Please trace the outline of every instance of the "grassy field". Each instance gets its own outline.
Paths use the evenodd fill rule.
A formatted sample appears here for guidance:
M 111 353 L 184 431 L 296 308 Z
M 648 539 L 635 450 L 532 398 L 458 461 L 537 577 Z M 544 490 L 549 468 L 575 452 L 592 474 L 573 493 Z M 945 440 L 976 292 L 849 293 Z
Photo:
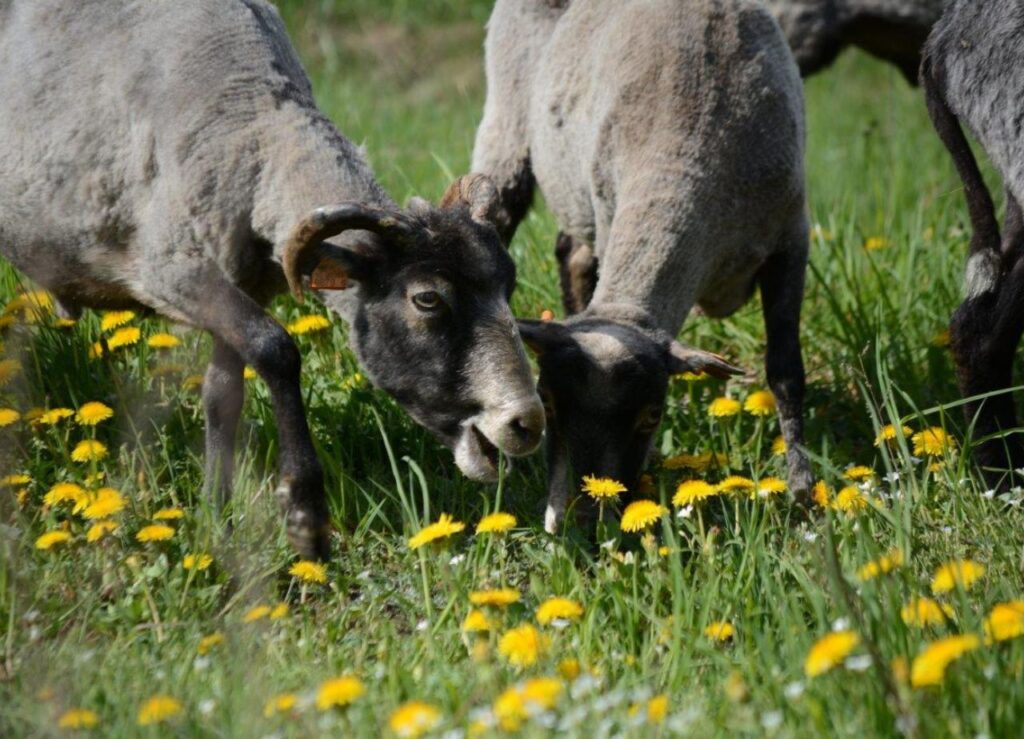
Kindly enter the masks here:
M 392 736 L 391 717 L 407 701 L 424 702 L 420 717 L 438 737 L 519 731 L 524 735 L 1013 736 L 1024 716 L 1024 638 L 1024 617 L 995 605 L 1024 597 L 1024 520 L 1020 494 L 988 495 L 964 452 L 970 443 L 942 334 L 959 295 L 967 232 L 962 194 L 947 156 L 931 130 L 920 96 L 896 72 L 853 52 L 808 84 L 808 182 L 814 237 L 802 332 L 809 379 L 807 443 L 831 501 L 812 521 L 797 521 L 783 496 L 723 492 L 687 508 L 670 503 L 682 481 L 784 476 L 774 416 L 708 417 L 708 404 L 719 395 L 742 400 L 763 387 L 763 329 L 756 299 L 727 322 L 693 318 L 683 330 L 683 340 L 724 354 L 751 371 L 736 381 L 675 383 L 647 494 L 671 509 L 642 539 L 608 527 L 596 552 L 542 534 L 544 462 L 539 456 L 516 464 L 496 487 L 460 479 L 449 455 L 360 378 L 341 324 L 300 336 L 309 415 L 325 470 L 337 537 L 324 584 L 297 579 L 272 495 L 277 432 L 261 381 L 249 380 L 232 535 L 201 494 L 202 414 L 194 374 L 202 372 L 209 339 L 153 319 L 129 319 L 121 348 L 91 359 L 93 342 L 116 335 L 116 317 L 89 314 L 68 328 L 17 296 L 32 287 L 6 266 L 0 267 L 0 296 L 15 302 L 4 321 L 0 405 L 23 416 L 0 429 L 0 475 L 8 476 L 0 493 L 0 736 L 59 736 L 77 721 L 101 736 Z M 437 199 L 452 176 L 466 170 L 483 98 L 481 47 L 488 3 L 316 0 L 282 7 L 325 110 L 348 137 L 364 146 L 379 178 L 400 202 L 415 193 Z M 521 274 L 513 308 L 526 317 L 559 305 L 552 253 L 556 224 L 539 201 L 511 246 Z M 407 540 L 443 512 L 466 524 L 464 532 L 413 550 Z M 77 409 L 90 400 L 107 404 L 115 415 L 93 426 L 31 409 Z M 514 589 L 515 603 L 481 608 L 465 630 L 472 591 Z M 479 519 L 500 509 L 518 520 L 507 534 L 474 533 Z M 282 298 L 271 308 L 283 323 L 324 309 Z M 109 449 L 106 458 L 78 463 L 71 457 L 79 442 L 94 438 Z M 59 482 L 120 491 L 124 508 L 113 498 L 79 493 Z M 553 596 L 582 606 L 547 622 Z M 147 339 L 170 330 L 181 343 L 175 348 L 151 348 Z M 139 542 L 155 518 L 182 514 L 159 522 L 167 539 Z M 721 468 L 700 470 L 692 455 L 724 454 Z M 909 433 L 875 444 L 885 424 L 907 425 Z M 953 578 L 934 575 L 944 562 L 971 560 Z M 98 519 L 117 526 L 94 542 L 88 532 Z M 407 708 L 394 727 L 409 730 L 417 716 Z M 941 426 L 951 438 L 916 436 Z M 69 537 L 44 549 L 49 531 Z M 185 567 L 208 554 L 208 568 Z

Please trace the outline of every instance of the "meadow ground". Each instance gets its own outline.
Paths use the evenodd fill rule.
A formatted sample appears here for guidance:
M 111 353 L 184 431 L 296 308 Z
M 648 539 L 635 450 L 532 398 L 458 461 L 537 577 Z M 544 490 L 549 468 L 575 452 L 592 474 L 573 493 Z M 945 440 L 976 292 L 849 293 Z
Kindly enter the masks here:
M 304 386 L 338 532 L 326 573 L 300 569 L 297 578 L 272 496 L 276 430 L 262 382 L 249 379 L 233 535 L 201 495 L 201 409 L 195 379 L 209 340 L 152 318 L 87 315 L 66 328 L 20 293 L 34 288 L 6 266 L 0 268 L 0 295 L 14 302 L 6 313 L 0 374 L 0 418 L 0 569 L 0 737 L 59 735 L 75 724 L 104 736 L 279 736 L 411 734 L 418 725 L 445 736 L 518 730 L 525 735 L 816 735 L 1017 736 L 1024 709 L 1023 606 L 995 606 L 1024 597 L 1024 522 L 1020 494 L 988 495 L 963 454 L 969 442 L 942 333 L 958 300 L 967 235 L 962 192 L 915 91 L 889 68 L 853 52 L 807 85 L 809 198 L 815 232 L 802 329 L 809 380 L 807 442 L 830 499 L 812 520 L 798 521 L 768 478 L 785 475 L 771 415 L 708 416 L 710 402 L 721 395 L 743 402 L 763 386 L 763 331 L 757 299 L 726 322 L 693 317 L 682 339 L 724 354 L 751 371 L 731 383 L 677 380 L 645 494 L 669 509 L 642 537 L 621 534 L 614 515 L 596 551 L 577 546 L 579 531 L 553 539 L 542 534 L 543 459 L 518 462 L 497 487 L 460 479 L 449 455 L 360 378 L 339 323 L 296 336 L 305 355 Z M 466 170 L 483 97 L 480 48 L 488 3 L 316 0 L 282 7 L 324 108 L 350 138 L 364 145 L 379 177 L 400 202 L 414 193 L 437 198 L 453 175 Z M 552 255 L 555 223 L 539 201 L 511 245 L 521 275 L 513 307 L 527 317 L 559 305 Z M 466 525 L 462 532 L 413 550 L 407 540 L 444 512 Z M 507 533 L 475 533 L 482 516 L 500 509 L 518 520 Z M 284 323 L 324 310 L 281 298 L 271 308 Z M 470 605 L 473 591 L 511 588 L 508 605 Z M 78 409 L 91 400 L 111 407 L 111 419 L 93 405 L 76 418 L 31 409 Z M 109 451 L 101 460 L 74 449 L 95 438 Z M 682 495 L 708 495 L 690 505 L 673 505 L 680 483 L 690 480 Z M 889 441 L 875 442 L 885 424 L 906 425 Z M 114 346 L 100 358 L 89 352 L 102 335 Z

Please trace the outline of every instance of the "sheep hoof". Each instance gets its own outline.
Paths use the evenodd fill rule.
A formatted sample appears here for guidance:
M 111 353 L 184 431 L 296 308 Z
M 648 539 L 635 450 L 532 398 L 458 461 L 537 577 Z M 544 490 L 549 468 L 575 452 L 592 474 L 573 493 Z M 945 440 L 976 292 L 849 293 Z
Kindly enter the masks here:
M 275 492 L 275 496 L 285 511 L 286 519 L 286 531 L 290 544 L 303 559 L 318 560 L 325 560 L 329 558 L 330 552 L 329 534 L 330 528 L 325 515 L 308 507 L 301 506 L 295 503 L 295 480 L 291 477 L 283 479 Z

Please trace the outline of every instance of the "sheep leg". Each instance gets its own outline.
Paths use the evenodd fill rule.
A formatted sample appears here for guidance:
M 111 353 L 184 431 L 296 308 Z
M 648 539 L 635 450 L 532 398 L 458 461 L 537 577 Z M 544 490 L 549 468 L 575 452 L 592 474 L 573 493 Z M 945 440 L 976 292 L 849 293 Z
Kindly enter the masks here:
M 244 398 L 243 362 L 238 353 L 225 343 L 215 337 L 212 355 L 205 375 L 202 392 L 206 423 L 205 446 L 205 483 L 208 495 L 216 497 L 218 508 L 222 509 L 230 499 L 233 481 L 234 453 L 237 429 Z
M 1011 387 L 1014 355 L 1024 329 L 1024 221 L 1019 204 L 1011 196 L 1008 200 L 1008 213 L 1002 239 L 1002 263 L 1010 268 L 1001 276 L 991 275 L 986 285 L 981 285 L 978 274 L 971 277 L 971 263 L 968 267 L 968 296 L 953 314 L 950 327 L 951 343 L 960 389 L 965 397 L 974 397 Z M 1008 398 L 1000 395 L 981 400 L 971 400 L 963 406 L 967 422 L 974 424 L 973 435 L 978 438 L 995 437 L 980 442 L 974 449 L 974 458 L 982 469 L 987 483 L 994 487 L 1004 489 L 1014 482 L 1009 472 L 1024 467 L 1024 451 L 1018 434 L 1008 432 L 1018 427 L 1014 403 Z
M 588 306 L 592 298 L 597 282 L 597 271 L 598 263 L 591 246 L 575 239 L 566 233 L 559 232 L 556 241 L 555 251 L 559 269 L 559 275 L 563 305 L 566 315 L 572 315 L 580 312 Z
M 798 234 L 765 262 L 758 274 L 767 339 L 766 354 L 766 373 L 769 386 L 776 399 L 778 417 L 787 449 L 788 483 L 791 492 L 799 503 L 806 504 L 813 482 L 811 467 L 803 448 L 803 402 L 805 390 L 805 374 L 801 351 L 799 329 L 808 247 L 806 223 L 803 223 Z

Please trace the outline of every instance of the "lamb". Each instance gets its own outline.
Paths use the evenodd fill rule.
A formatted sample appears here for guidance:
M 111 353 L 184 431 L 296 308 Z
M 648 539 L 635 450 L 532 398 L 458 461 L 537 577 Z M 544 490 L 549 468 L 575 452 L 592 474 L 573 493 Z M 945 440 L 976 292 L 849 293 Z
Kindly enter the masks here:
M 947 0 L 766 0 L 769 8 L 778 21 L 796 58 L 803 76 L 809 76 L 829 66 L 847 46 L 856 46 L 898 67 L 911 85 L 916 85 L 922 47 L 931 27 L 940 17 Z
M 490 20 L 486 42 L 487 98 L 473 153 L 472 170 L 492 177 L 502 198 L 494 219 L 507 240 L 528 207 L 534 186 L 539 185 L 563 232 L 557 249 L 568 320 L 545 322 L 520 319 L 521 334 L 538 355 L 540 389 L 548 414 L 548 504 L 545 525 L 550 532 L 558 527 L 568 504 L 570 462 L 574 474 L 613 477 L 634 490 L 662 415 L 670 374 L 700 370 L 721 377 L 739 371 L 718 356 L 673 341 L 694 304 L 715 318 L 734 313 L 760 285 L 767 333 L 767 373 L 786 441 L 790 490 L 803 499 L 812 484 L 810 465 L 802 448 L 802 406 L 805 382 L 799 339 L 799 319 L 808 248 L 803 169 L 804 119 L 801 79 L 775 20 L 754 0 L 653 0 L 624 4 L 608 0 L 568 4 L 538 0 L 498 0 Z
M 1019 72 L 1024 64 L 1024 1 L 954 0 L 933 30 L 925 46 L 921 75 L 930 115 L 939 136 L 950 153 L 963 185 L 973 231 L 966 268 L 965 299 L 953 314 L 950 327 L 951 345 L 961 391 L 969 399 L 963 409 L 979 440 L 973 453 L 992 486 L 1007 487 L 1024 466 L 1024 455 L 1013 401 L 1004 397 L 979 397 L 1011 387 L 1014 355 L 1024 329 L 1024 76 Z M 1006 194 L 1006 217 L 1001 235 L 993 202 L 960 124 L 967 125 L 1001 176 Z
M 497 192 L 486 178 L 472 177 L 456 181 L 438 208 L 416 198 L 403 211 L 385 194 L 359 152 L 316 107 L 309 82 L 275 10 L 264 0 L 184 0 L 161 4 L 143 0 L 9 0 L 0 4 L 0 95 L 4 100 L 0 121 L 0 247 L 7 260 L 53 293 L 65 311 L 75 313 L 81 307 L 149 309 L 212 334 L 214 347 L 202 390 L 206 419 L 206 483 L 224 502 L 230 494 L 235 436 L 243 398 L 243 367 L 250 364 L 267 383 L 278 425 L 280 452 L 278 497 L 285 511 L 290 542 L 303 557 L 326 557 L 328 521 L 322 478 L 301 400 L 299 349 L 263 306 L 288 284 L 299 299 L 306 274 L 312 288 L 354 290 L 322 293 L 328 306 L 350 321 L 354 350 L 369 379 L 392 396 L 454 452 L 457 464 L 470 478 L 493 479 L 498 449 L 518 456 L 538 447 L 545 417 L 508 302 L 516 271 L 490 222 Z

